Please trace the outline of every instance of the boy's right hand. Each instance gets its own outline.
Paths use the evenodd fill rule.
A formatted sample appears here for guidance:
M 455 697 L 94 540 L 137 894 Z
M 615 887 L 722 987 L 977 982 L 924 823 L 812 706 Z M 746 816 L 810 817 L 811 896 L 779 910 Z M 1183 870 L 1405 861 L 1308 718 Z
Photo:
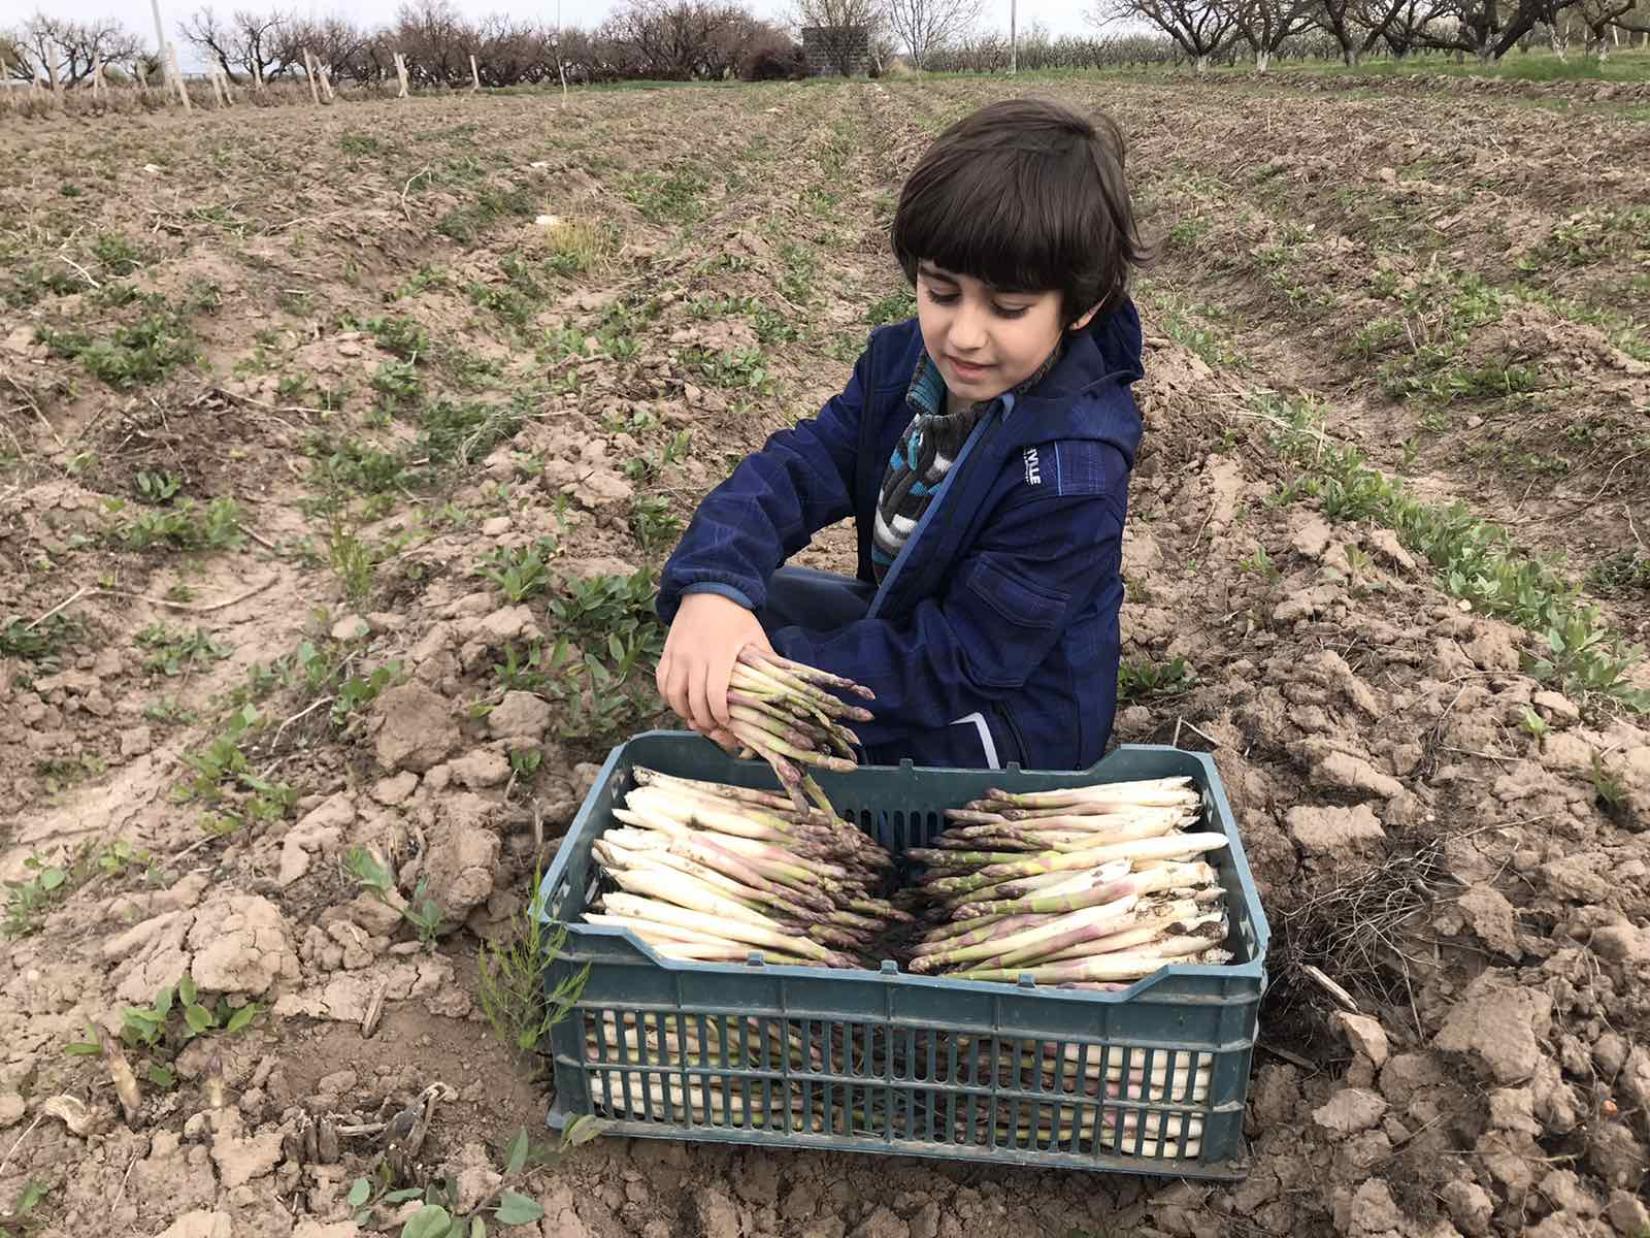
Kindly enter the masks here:
M 749 645 L 771 652 L 771 645 L 754 613 L 728 598 L 712 593 L 695 593 L 684 596 L 670 628 L 655 680 L 661 695 L 677 715 L 697 731 L 731 751 L 740 745 L 729 730 L 730 718 L 727 697 L 729 683 L 740 652 Z

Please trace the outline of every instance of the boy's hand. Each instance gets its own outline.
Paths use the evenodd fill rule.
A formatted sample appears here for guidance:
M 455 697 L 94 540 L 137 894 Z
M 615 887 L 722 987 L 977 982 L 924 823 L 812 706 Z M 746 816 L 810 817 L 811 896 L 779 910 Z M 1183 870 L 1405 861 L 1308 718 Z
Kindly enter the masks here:
M 730 719 L 727 697 L 730 679 L 740 652 L 749 645 L 771 652 L 771 646 L 755 614 L 730 599 L 709 592 L 684 596 L 670 629 L 656 677 L 659 693 L 682 720 L 731 752 L 739 743 L 729 731 Z

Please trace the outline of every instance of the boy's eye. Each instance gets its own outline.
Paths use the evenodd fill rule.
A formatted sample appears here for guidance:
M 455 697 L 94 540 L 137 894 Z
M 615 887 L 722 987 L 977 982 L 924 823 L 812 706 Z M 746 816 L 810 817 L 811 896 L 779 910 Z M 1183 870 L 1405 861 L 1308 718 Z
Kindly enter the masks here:
M 998 316 L 1007 319 L 1015 319 L 1023 317 L 1030 307 L 1026 306 L 1002 306 L 994 305 L 993 309 Z
M 955 291 L 944 292 L 937 290 L 931 286 L 926 286 L 925 290 L 930 300 L 937 304 L 946 305 L 955 303 L 959 298 L 960 294 Z

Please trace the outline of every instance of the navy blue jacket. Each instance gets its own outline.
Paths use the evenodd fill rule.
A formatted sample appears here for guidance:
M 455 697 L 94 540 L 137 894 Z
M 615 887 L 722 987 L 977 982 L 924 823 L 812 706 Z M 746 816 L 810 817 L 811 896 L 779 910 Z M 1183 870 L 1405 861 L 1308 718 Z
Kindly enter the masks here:
M 1120 643 L 1121 545 L 1129 481 L 1142 423 L 1129 386 L 1143 377 L 1139 317 L 1131 301 L 1072 336 L 1058 365 L 1029 392 L 995 398 L 878 589 L 866 618 L 829 633 L 790 627 L 769 635 L 776 650 L 789 658 L 852 678 L 875 691 L 875 722 L 856 726 L 869 762 L 984 768 L 1017 761 L 1027 768 L 1083 769 L 1103 756 L 1114 716 Z M 914 319 L 875 330 L 844 392 L 828 401 L 817 417 L 775 434 L 704 499 L 662 575 L 657 613 L 670 623 L 687 587 L 707 587 L 760 611 L 770 575 L 821 529 L 851 515 L 857 520 L 859 579 L 872 582 L 871 538 L 878 493 L 888 459 L 912 415 L 905 398 L 923 343 Z

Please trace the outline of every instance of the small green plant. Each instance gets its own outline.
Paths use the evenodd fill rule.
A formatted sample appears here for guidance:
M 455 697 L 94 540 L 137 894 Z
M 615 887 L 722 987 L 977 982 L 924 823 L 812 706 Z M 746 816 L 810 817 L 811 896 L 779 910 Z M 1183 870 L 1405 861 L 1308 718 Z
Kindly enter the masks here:
M 83 331 L 39 327 L 36 338 L 56 355 L 79 362 L 90 374 L 116 389 L 128 389 L 157 381 L 178 367 L 192 362 L 197 354 L 196 339 L 185 312 L 165 306 L 164 298 L 154 298 L 164 308 L 152 309 L 132 323 L 116 326 L 106 339 Z
M 1179 655 L 1167 661 L 1159 663 L 1144 659 L 1128 659 L 1119 666 L 1117 701 L 1122 704 L 1143 700 L 1179 695 L 1189 690 L 1196 678 L 1195 670 Z
M 379 347 L 410 365 L 430 355 L 430 345 L 428 334 L 424 327 L 412 318 L 399 315 L 371 318 L 365 325 Z M 415 388 L 410 394 L 417 394 Z
M 401 360 L 383 361 L 375 371 L 370 381 L 372 388 L 380 393 L 391 406 L 413 404 L 419 397 L 422 390 L 422 382 L 415 366 L 411 361 Z
M 484 943 L 479 947 L 476 992 L 484 1015 L 498 1040 L 520 1054 L 538 1053 L 551 1028 L 568 1016 L 582 993 L 591 969 L 588 965 L 566 978 L 552 991 L 545 991 L 544 968 L 561 956 L 567 934 L 566 925 L 550 923 L 545 913 L 546 904 L 539 874 L 535 873 L 532 898 L 514 925 L 514 930 L 497 942 Z
M 1650 554 L 1621 551 L 1602 559 L 1589 570 L 1586 580 L 1588 588 L 1594 592 L 1607 597 L 1621 597 L 1636 594 L 1650 595 Z
M 722 388 L 764 390 L 770 385 L 764 355 L 757 349 L 715 352 L 701 348 L 691 348 L 684 351 L 682 361 L 711 383 Z
M 44 1183 L 32 1177 L 27 1179 L 19 1190 L 8 1214 L 0 1217 L 0 1233 L 4 1233 L 7 1238 L 24 1238 L 35 1233 L 44 1222 L 35 1214 L 51 1189 Z
M 70 889 L 70 869 L 63 865 L 49 862 L 37 852 L 24 859 L 24 866 L 29 875 L 21 880 L 6 882 L 6 905 L 3 931 L 5 936 L 12 939 L 30 935 L 39 930 L 45 914 L 53 905 L 67 895 Z
M 219 496 L 202 509 L 190 498 L 163 509 L 145 509 L 132 513 L 126 513 L 124 500 L 108 499 L 106 506 L 116 518 L 109 535 L 116 543 L 130 549 L 147 549 L 157 546 L 186 550 L 216 550 L 237 548 L 244 541 L 242 508 L 233 498 Z
M 201 828 L 213 837 L 230 834 L 245 826 L 283 819 L 295 808 L 298 796 L 291 784 L 274 781 L 254 771 L 241 741 L 263 725 L 264 720 L 253 704 L 246 704 L 230 716 L 222 733 L 212 739 L 205 747 L 183 755 L 182 760 L 194 775 L 173 792 L 179 802 L 199 802 L 215 810 L 202 817 Z
M 1270 583 L 1280 579 L 1282 573 L 1271 558 L 1264 545 L 1258 545 L 1253 553 L 1240 561 L 1239 566 L 1243 572 L 1253 574 Z
M 168 472 L 156 472 L 139 470 L 134 476 L 134 488 L 139 501 L 156 506 L 165 504 L 178 494 L 182 485 L 182 479 Z
M 1539 740 L 1549 733 L 1552 729 L 1550 725 L 1536 710 L 1527 705 L 1522 707 L 1519 727 L 1528 734 Z
M 462 1207 L 454 1183 L 440 1178 L 425 1184 L 395 1188 L 393 1170 L 382 1160 L 371 1177 L 359 1177 L 352 1181 L 345 1197 L 356 1226 L 381 1231 L 385 1223 L 375 1221 L 375 1209 L 380 1205 L 397 1208 L 420 1199 L 423 1204 L 403 1222 L 398 1238 L 486 1238 L 494 1226 L 506 1229 L 530 1225 L 535 1233 L 545 1210 L 534 1198 L 516 1189 L 530 1170 L 553 1163 L 571 1150 L 599 1136 L 612 1122 L 586 1115 L 570 1120 L 555 1145 L 534 1146 L 526 1129 L 521 1127 L 503 1150 L 497 1188 L 467 1209 Z
M 395 875 L 388 865 L 373 852 L 364 847 L 354 846 L 345 854 L 345 869 L 361 888 L 386 905 L 395 909 L 416 932 L 420 941 L 427 946 L 434 944 L 446 926 L 442 907 L 428 892 L 427 879 L 421 877 L 410 900 L 398 898 Z
M 144 1077 L 154 1086 L 166 1091 L 177 1083 L 173 1064 L 179 1052 L 196 1038 L 217 1034 L 233 1036 L 247 1029 L 265 1008 L 257 1002 L 233 1007 L 223 995 L 210 1002 L 190 974 L 184 973 L 175 984 L 162 987 L 149 1005 L 124 1007 L 119 1038 L 127 1048 L 139 1054 L 138 1064 L 144 1068 Z M 102 1035 L 95 1028 L 89 1027 L 85 1038 L 65 1044 L 64 1051 L 71 1056 L 96 1056 L 103 1053 Z
M 1625 805 L 1627 798 L 1627 788 L 1621 776 L 1607 767 L 1597 752 L 1592 755 L 1590 777 L 1597 800 L 1607 811 L 1620 809 Z
M 0 657 L 9 657 L 38 664 L 44 669 L 52 669 L 58 664 L 60 652 L 82 632 L 76 620 L 60 614 L 54 615 L 42 622 L 30 622 L 18 617 L 8 618 L 0 627 Z
M 910 287 L 902 285 L 894 291 L 874 302 L 867 312 L 866 319 L 869 324 L 874 327 L 905 320 L 915 315 L 917 311 L 915 295 Z
M 548 564 L 557 551 L 557 544 L 554 538 L 542 537 L 527 546 L 515 548 L 498 548 L 479 564 L 477 570 L 482 576 L 495 584 L 511 603 L 518 603 L 543 593 L 550 584 Z
M 681 529 L 681 520 L 671 509 L 669 500 L 663 496 L 643 495 L 633 501 L 630 523 L 631 529 L 644 553 L 651 555 L 671 544 Z
M 338 685 L 330 711 L 333 725 L 342 729 L 365 706 L 377 698 L 384 689 L 397 681 L 401 675 L 402 665 L 399 661 L 391 661 L 372 670 L 369 674 L 353 676 Z
M 149 651 L 144 663 L 144 670 L 174 677 L 189 669 L 195 669 L 232 656 L 232 647 L 221 644 L 197 626 L 193 631 L 177 630 L 159 622 L 148 625 L 134 637 L 137 644 Z
M 340 523 L 334 522 L 330 529 L 327 547 L 329 564 L 339 579 L 350 602 L 358 607 L 366 603 L 371 594 L 378 559 L 373 548 Z

